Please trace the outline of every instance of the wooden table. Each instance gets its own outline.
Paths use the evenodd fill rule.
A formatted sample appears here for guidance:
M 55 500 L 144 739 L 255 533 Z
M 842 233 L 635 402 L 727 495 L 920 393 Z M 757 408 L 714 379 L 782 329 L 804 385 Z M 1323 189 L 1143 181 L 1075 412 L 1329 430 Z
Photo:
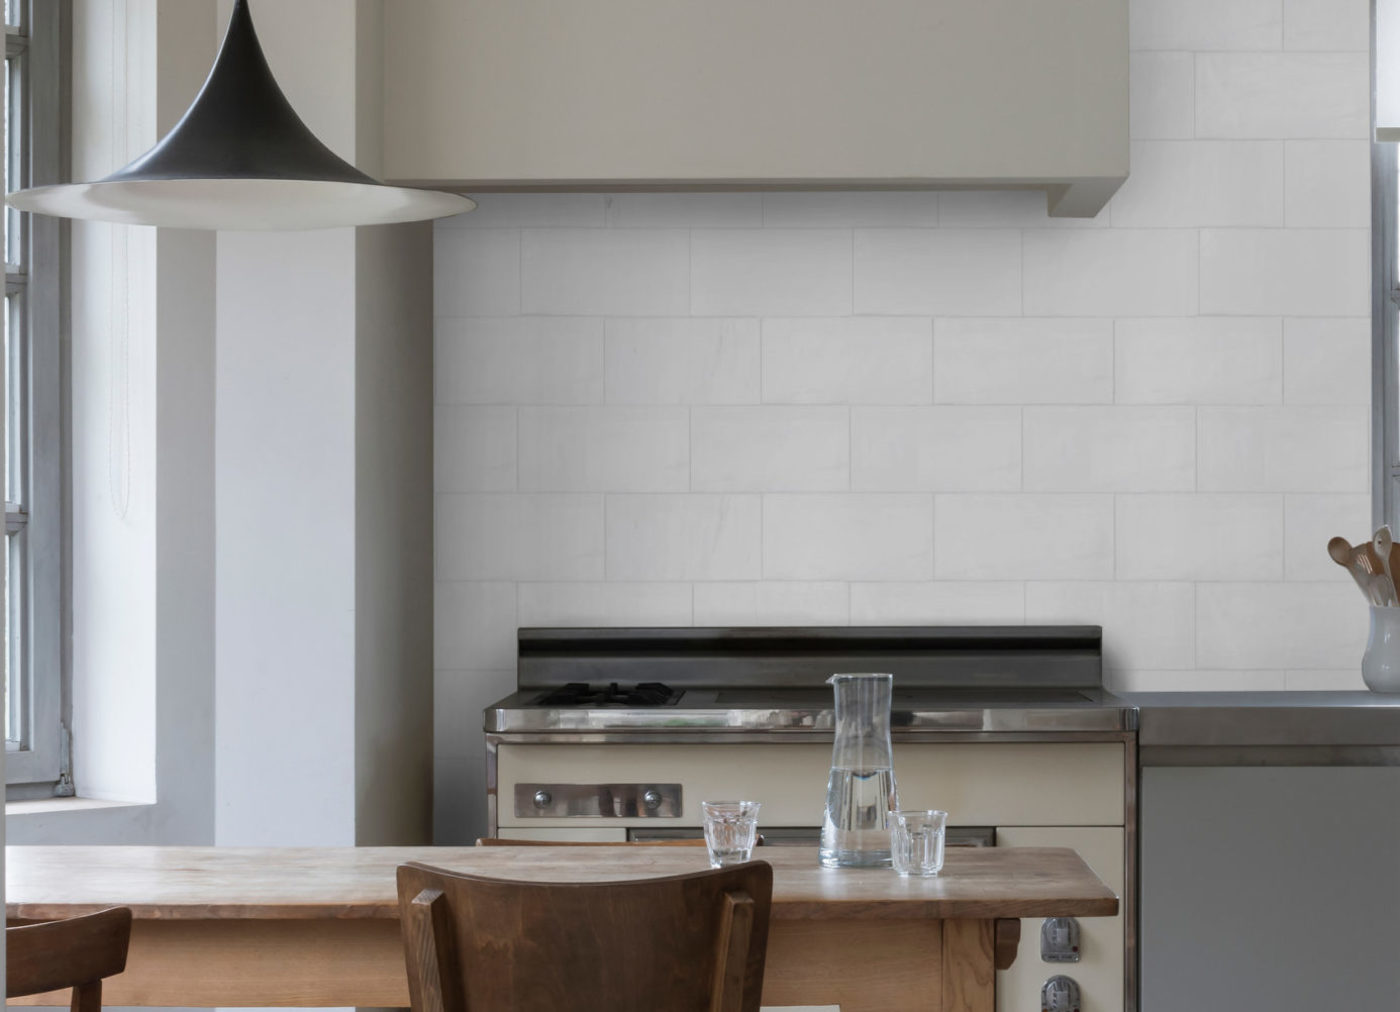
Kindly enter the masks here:
M 475 874 L 541 881 L 605 881 L 682 873 L 707 867 L 704 849 L 668 847 L 570 848 L 246 848 L 13 846 L 6 848 L 6 911 L 11 920 L 53 920 L 116 905 L 130 906 L 135 916 L 127 971 L 104 985 L 104 1004 L 111 1006 L 407 1006 L 408 992 L 398 924 L 395 866 L 413 859 Z M 1115 915 L 1119 901 L 1072 850 L 1063 849 L 950 849 L 941 877 L 905 880 L 887 870 L 821 869 L 814 849 L 773 847 L 758 854 L 774 866 L 774 895 L 763 1003 L 767 1005 L 840 1004 L 843 1012 L 994 1012 L 994 963 L 1010 965 L 1021 917 Z M 54 993 L 14 1004 L 68 1004 L 67 993 Z

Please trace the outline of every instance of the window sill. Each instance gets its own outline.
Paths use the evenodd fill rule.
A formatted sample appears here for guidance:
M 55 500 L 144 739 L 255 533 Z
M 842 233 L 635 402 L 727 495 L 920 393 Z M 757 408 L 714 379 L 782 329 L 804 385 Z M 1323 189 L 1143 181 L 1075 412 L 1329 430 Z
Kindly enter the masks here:
M 67 797 L 63 798 L 47 798 L 8 802 L 4 805 L 6 818 L 21 817 L 32 815 L 48 815 L 89 811 L 105 809 L 149 807 L 150 802 L 139 802 L 108 800 L 78 797 Z

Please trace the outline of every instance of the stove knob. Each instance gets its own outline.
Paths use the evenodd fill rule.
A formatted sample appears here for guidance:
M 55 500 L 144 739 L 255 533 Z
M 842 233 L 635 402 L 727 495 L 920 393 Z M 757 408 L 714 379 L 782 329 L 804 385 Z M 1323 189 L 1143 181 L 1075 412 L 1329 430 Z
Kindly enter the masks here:
M 642 798 L 645 808 L 650 811 L 655 811 L 660 807 L 664 799 L 661 793 L 655 789 L 647 789 L 644 793 Z
M 552 797 L 549 791 L 541 789 L 535 792 L 533 799 L 534 804 L 537 809 L 545 809 L 549 807 L 552 801 Z

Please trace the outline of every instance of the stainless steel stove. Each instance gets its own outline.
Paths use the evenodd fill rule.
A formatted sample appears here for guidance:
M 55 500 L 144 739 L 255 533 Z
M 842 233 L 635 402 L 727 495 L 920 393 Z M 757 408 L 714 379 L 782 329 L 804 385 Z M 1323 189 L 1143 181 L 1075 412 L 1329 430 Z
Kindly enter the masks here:
M 889 671 L 895 675 L 893 724 L 899 732 L 1129 731 L 1135 727 L 1135 709 L 1102 687 L 1101 630 L 1097 627 L 847 627 L 838 628 L 668 629 L 519 629 L 518 691 L 487 708 L 484 727 L 488 734 L 657 731 L 667 733 L 824 731 L 832 727 L 832 696 L 824 681 L 837 670 Z
M 701 799 L 740 796 L 763 801 L 761 827 L 769 845 L 815 846 L 821 819 L 833 734 L 833 696 L 825 680 L 835 672 L 878 671 L 894 674 L 895 770 L 903 805 L 949 810 L 949 845 L 1074 847 L 1103 879 L 1121 890 L 1123 914 L 1071 925 L 1023 924 L 1023 937 L 1042 940 L 1044 955 L 1028 943 L 1011 969 L 997 973 L 998 1012 L 1042 1009 L 1042 989 L 1071 979 L 1089 1007 L 1105 1012 L 1136 1009 L 1136 709 L 1103 688 L 1102 631 L 1094 626 L 1009 627 L 520 629 L 516 691 L 485 710 L 488 821 L 491 835 L 535 839 L 627 841 L 699 835 Z

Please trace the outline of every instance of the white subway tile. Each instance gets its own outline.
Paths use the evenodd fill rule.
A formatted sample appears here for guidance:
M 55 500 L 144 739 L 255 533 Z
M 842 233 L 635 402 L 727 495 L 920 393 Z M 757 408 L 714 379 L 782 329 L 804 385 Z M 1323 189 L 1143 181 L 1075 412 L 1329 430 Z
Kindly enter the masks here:
M 676 193 L 662 192 L 614 194 L 608 196 L 607 223 L 615 227 L 741 227 L 762 225 L 763 217 L 760 193 Z
M 1061 623 L 1102 625 L 1105 665 L 1113 672 L 1140 669 L 1187 669 L 1194 666 L 1193 585 L 1189 583 L 1071 582 L 1030 582 L 1026 588 L 1026 620 L 1028 624 Z
M 763 522 L 764 577 L 777 580 L 845 580 L 926 579 L 932 575 L 933 542 L 932 499 L 929 495 L 813 494 L 805 495 L 769 495 L 764 497 Z
M 1115 325 L 1115 400 L 1122 404 L 1275 404 L 1281 402 L 1284 377 L 1282 324 L 1275 318 L 1223 317 L 1118 320 Z
M 472 195 L 478 206 L 474 211 L 441 220 L 436 224 L 438 228 L 598 227 L 604 225 L 605 195 L 588 193 L 527 193 L 515 194 L 496 193 Z
M 689 232 L 679 229 L 529 229 L 521 234 L 521 300 L 524 313 L 632 316 L 683 315 L 689 311 Z
M 1367 138 L 1369 127 L 1369 67 L 1366 53 L 1203 53 L 1196 55 L 1196 136 L 1237 139 L 1260 138 Z
M 1137 671 L 1112 671 L 1108 688 L 1116 692 L 1206 692 L 1277 691 L 1286 689 L 1285 672 L 1274 670 L 1197 670 Z
M 515 666 L 517 617 L 515 584 L 507 582 L 439 582 L 434 586 L 434 667 L 440 669 L 509 669 Z
M 1283 145 L 1281 141 L 1196 141 L 1156 140 L 1131 143 L 1131 174 L 1109 204 L 1114 227 L 1274 226 L 1284 224 L 1284 168 Z
M 603 400 L 603 329 L 602 320 L 518 317 L 474 320 L 439 320 L 436 325 L 435 378 L 437 402 L 446 404 L 589 403 Z
M 1290 227 L 1335 227 L 1370 228 L 1370 145 L 1365 139 L 1351 140 L 1292 140 L 1285 142 L 1286 224 Z
M 508 494 L 437 495 L 436 536 L 437 580 L 594 580 L 603 578 L 603 497 L 594 495 Z
M 1020 624 L 1025 617 L 1024 584 L 1016 582 L 897 582 L 855 583 L 850 586 L 852 624 L 864 625 Z
M 777 626 L 844 625 L 849 622 L 849 596 L 847 584 L 838 582 L 723 582 L 694 584 L 694 621 L 696 626 Z
M 467 229 L 445 228 L 434 231 L 434 313 L 435 317 L 504 316 L 520 313 L 520 231 L 511 229 Z
M 1132 0 L 1130 21 L 1130 47 L 1135 50 L 1277 50 L 1283 37 L 1283 5 L 1281 0 Z
M 1345 319 L 1288 319 L 1284 321 L 1284 400 L 1291 404 L 1336 404 L 1369 405 L 1371 392 L 1371 321 L 1366 317 Z
M 1093 218 L 1053 218 L 1049 216 L 1047 194 L 1041 190 L 949 190 L 940 194 L 939 202 L 940 224 L 945 228 L 1009 228 L 1042 227 L 1078 228 L 1108 226 L 1108 214 L 1101 213 Z
M 843 315 L 851 312 L 851 236 L 848 230 L 715 229 L 694 231 L 691 237 L 691 311 L 697 315 Z
M 850 488 L 849 409 L 842 407 L 764 407 L 693 407 L 691 435 L 691 487 L 697 491 L 815 491 L 844 490 Z
M 516 690 L 514 649 L 515 631 L 513 625 L 508 631 L 512 649 L 508 667 L 492 670 L 435 670 L 434 675 L 433 712 L 434 722 L 433 752 L 436 759 L 465 759 L 478 764 L 484 759 L 483 711 L 492 704 Z M 478 784 L 473 790 L 484 794 L 484 772 L 474 768 L 471 774 Z
M 911 229 L 861 230 L 855 232 L 855 312 L 877 314 L 924 314 L 958 316 L 1013 315 L 1021 313 L 1021 233 L 1008 229 Z
M 1350 583 L 1352 579 L 1331 559 L 1326 547 L 1331 538 L 1341 535 L 1354 545 L 1367 539 L 1373 532 L 1370 495 L 1362 493 L 1336 495 L 1320 494 L 1292 494 L 1284 497 L 1285 577 L 1290 580 L 1311 580 L 1325 582 L 1341 580 Z
M 614 406 L 562 407 L 520 407 L 519 412 L 519 486 L 522 491 L 685 491 L 689 481 L 689 420 L 687 408 Z
M 1195 101 L 1194 54 L 1190 52 L 1133 52 L 1130 56 L 1130 137 L 1134 139 L 1187 139 L 1194 136 Z
M 1200 300 L 1202 314 L 1310 316 L 1365 316 L 1369 302 L 1369 231 L 1358 229 L 1208 229 L 1201 231 Z
M 607 502 L 607 575 L 610 580 L 662 581 L 758 579 L 761 574 L 762 508 L 758 495 L 609 495 Z
M 934 327 L 934 402 L 975 404 L 1108 403 L 1113 400 L 1113 324 L 1110 320 L 1078 319 L 938 319 Z
M 1113 496 L 1105 495 L 1057 494 L 943 494 L 936 496 L 934 516 L 935 540 L 934 576 L 938 580 L 1112 579 L 1114 563 Z
M 1124 580 L 1276 580 L 1282 578 L 1284 554 L 1284 512 L 1282 496 L 1263 494 L 1203 494 L 1121 495 L 1116 504 L 1117 579 Z
M 1197 308 L 1198 235 L 1194 230 L 1158 229 L 1097 229 L 1089 230 L 1029 230 L 1024 235 L 1025 313 L 1038 316 L 1168 316 L 1195 315 Z
M 648 319 L 608 319 L 606 326 L 606 400 L 613 404 L 723 404 L 756 403 L 760 398 L 760 323 L 754 319 Z
M 1368 618 L 1359 593 L 1350 580 L 1325 583 L 1205 583 L 1197 585 L 1197 663 L 1201 668 L 1244 669 L 1275 668 L 1279 669 L 1332 668 L 1352 660 L 1359 666 L 1367 636 Z
M 1341 51 L 1368 52 L 1370 47 L 1371 17 L 1371 5 L 1365 0 L 1284 0 L 1284 48 L 1289 50 L 1310 51 Z
M 435 406 L 434 458 L 434 483 L 436 492 L 491 492 L 514 491 L 516 487 L 516 409 L 512 407 L 485 407 L 449 404 Z
M 1370 487 L 1370 471 L 1368 445 L 1370 419 L 1366 408 L 1292 406 L 1271 408 L 1198 408 L 1198 487 L 1202 490 L 1304 492 L 1362 492 Z
M 852 488 L 869 491 L 1002 491 L 1019 489 L 1021 480 L 1021 410 L 1014 407 L 876 407 L 852 409 L 851 424 Z
M 1291 691 L 1366 691 L 1368 687 L 1364 684 L 1359 662 L 1353 666 L 1337 670 L 1314 669 L 1306 670 L 1290 670 L 1286 672 L 1284 688 Z
M 1023 479 L 1026 490 L 1053 492 L 1192 490 L 1195 480 L 1195 418 L 1191 407 L 1029 407 L 1024 410 Z
M 520 583 L 518 589 L 519 625 L 523 627 L 556 626 L 690 626 L 692 617 L 691 588 L 687 583 Z
M 872 227 L 931 227 L 939 224 L 939 201 L 945 194 L 928 191 L 824 191 L 820 192 L 767 192 L 762 195 L 763 223 L 769 227 L 798 228 Z
M 769 319 L 762 323 L 762 397 L 767 403 L 882 404 L 928 403 L 932 397 L 933 376 L 932 321 L 926 318 L 876 317 Z

